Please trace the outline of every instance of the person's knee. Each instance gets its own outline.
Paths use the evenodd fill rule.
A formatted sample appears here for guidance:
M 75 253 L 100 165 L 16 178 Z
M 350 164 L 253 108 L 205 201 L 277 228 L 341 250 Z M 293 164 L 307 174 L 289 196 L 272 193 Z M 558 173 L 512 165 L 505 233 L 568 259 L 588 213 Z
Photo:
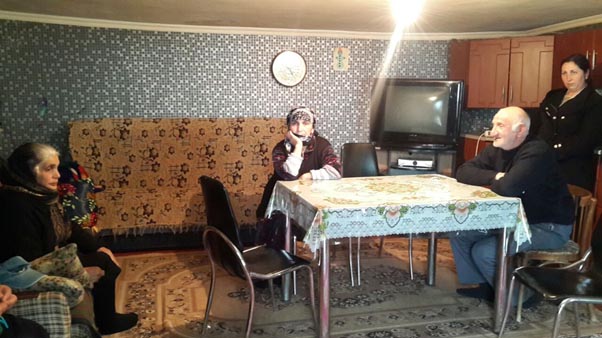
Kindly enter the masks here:
M 481 241 L 475 243 L 472 247 L 471 252 L 471 256 L 476 263 L 480 266 L 484 266 L 495 265 L 496 259 L 496 254 L 497 256 L 496 250 L 495 243 L 491 243 L 490 241 Z
M 117 278 L 121 271 L 121 268 L 115 264 L 111 258 L 106 254 L 102 252 L 95 252 L 81 255 L 80 258 L 85 267 L 92 266 L 96 266 L 104 271 L 104 275 L 101 279 L 100 282 L 112 281 L 114 282 Z

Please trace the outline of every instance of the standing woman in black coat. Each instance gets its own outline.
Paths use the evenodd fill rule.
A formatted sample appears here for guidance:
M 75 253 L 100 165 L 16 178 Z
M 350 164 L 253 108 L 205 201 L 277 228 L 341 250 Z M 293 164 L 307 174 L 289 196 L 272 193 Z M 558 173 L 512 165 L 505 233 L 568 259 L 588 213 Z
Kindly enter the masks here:
M 99 246 L 90 231 L 84 229 L 79 225 L 66 221 L 58 200 L 59 160 L 58 153 L 52 146 L 36 143 L 26 143 L 14 150 L 7 161 L 0 160 L 0 262 L 17 255 L 29 261 L 33 260 L 69 243 L 76 243 L 78 247 L 78 256 L 94 283 L 92 291 L 94 306 L 95 321 L 101 334 L 110 334 L 126 330 L 136 325 L 138 317 L 135 313 L 121 314 L 115 312 L 115 281 L 121 270 L 110 250 Z
M 574 54 L 561 61 L 561 75 L 565 88 L 549 91 L 541 104 L 538 113 L 532 120 L 532 132 L 547 142 L 554 150 L 563 175 L 567 182 L 584 188 L 593 191 L 595 175 L 593 151 L 597 146 L 602 145 L 602 98 L 595 90 L 591 83 L 589 62 L 585 56 L 580 54 Z

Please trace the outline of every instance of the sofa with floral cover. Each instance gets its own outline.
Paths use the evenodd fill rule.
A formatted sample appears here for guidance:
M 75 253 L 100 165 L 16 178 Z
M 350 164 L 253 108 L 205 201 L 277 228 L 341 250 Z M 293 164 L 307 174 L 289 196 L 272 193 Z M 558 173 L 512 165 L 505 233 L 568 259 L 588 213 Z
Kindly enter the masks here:
M 206 222 L 203 198 L 198 179 L 203 174 L 219 179 L 228 190 L 240 224 L 256 224 L 255 212 L 265 185 L 273 171 L 271 163 L 271 151 L 286 130 L 285 119 L 271 118 L 235 118 L 129 119 L 105 118 L 93 120 L 72 121 L 69 126 L 69 146 L 72 160 L 85 168 L 96 185 L 105 189 L 94 196 L 98 210 L 97 228 L 101 231 L 110 229 L 113 234 L 140 234 L 166 230 L 178 232 L 202 229 Z

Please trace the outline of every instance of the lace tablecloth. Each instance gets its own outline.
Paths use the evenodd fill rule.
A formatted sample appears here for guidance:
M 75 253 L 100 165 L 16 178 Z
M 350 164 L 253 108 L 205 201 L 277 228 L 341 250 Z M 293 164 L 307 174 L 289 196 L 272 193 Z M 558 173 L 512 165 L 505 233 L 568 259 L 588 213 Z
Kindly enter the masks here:
M 519 245 L 530 238 L 529 228 L 520 199 L 500 196 L 486 188 L 458 183 L 455 179 L 440 175 L 401 175 L 389 176 L 346 178 L 338 180 L 280 181 L 276 184 L 268 208 L 268 215 L 274 210 L 282 210 L 308 231 L 304 241 L 314 251 L 319 248 L 320 238 L 336 238 L 378 236 L 397 234 L 442 232 L 510 228 L 514 230 L 514 239 Z

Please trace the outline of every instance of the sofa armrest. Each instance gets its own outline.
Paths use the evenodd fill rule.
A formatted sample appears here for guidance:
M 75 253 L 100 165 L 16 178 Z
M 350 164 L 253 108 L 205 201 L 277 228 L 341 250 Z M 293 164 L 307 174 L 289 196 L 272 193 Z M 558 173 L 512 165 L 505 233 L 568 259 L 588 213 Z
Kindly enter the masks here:
M 71 337 L 71 321 L 70 310 L 65 296 L 60 292 L 50 291 L 52 292 L 42 292 L 36 293 L 18 294 L 18 300 L 14 307 L 10 309 L 9 313 L 16 316 L 20 316 L 34 321 L 43 326 L 48 332 L 51 338 L 67 337 Z

